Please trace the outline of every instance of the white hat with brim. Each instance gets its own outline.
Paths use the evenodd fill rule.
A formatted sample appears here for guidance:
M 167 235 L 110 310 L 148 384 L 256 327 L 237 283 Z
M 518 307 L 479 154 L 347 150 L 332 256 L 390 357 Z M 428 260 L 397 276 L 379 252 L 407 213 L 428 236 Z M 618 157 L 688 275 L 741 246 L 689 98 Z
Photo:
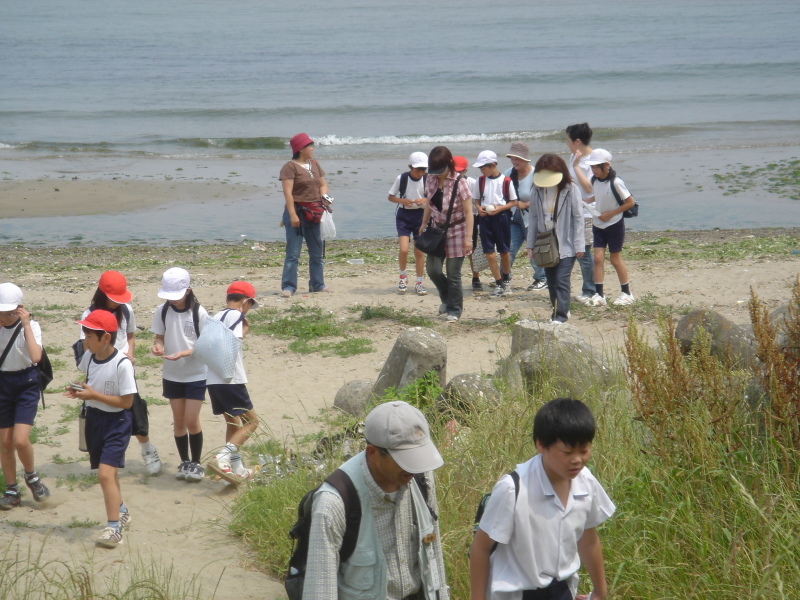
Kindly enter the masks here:
M 563 179 L 563 174 L 560 172 L 543 169 L 534 173 L 533 178 L 533 182 L 537 187 L 546 188 L 553 187 L 559 184 Z
M 185 296 L 187 290 L 191 287 L 190 282 L 190 275 L 186 270 L 178 267 L 173 267 L 164 272 L 162 279 L 161 289 L 157 292 L 157 296 L 162 299 L 175 301 L 180 300 Z
M 23 294 L 20 288 L 14 284 L 9 282 L 0 284 L 0 311 L 4 312 L 16 310 L 22 302 Z
M 409 165 L 413 168 L 428 168 L 428 159 L 427 155 L 423 152 L 415 152 L 410 155 L 409 160 Z
M 610 163 L 612 159 L 611 153 L 604 149 L 595 149 L 590 153 L 585 162 L 589 166 L 598 165 L 608 163 Z

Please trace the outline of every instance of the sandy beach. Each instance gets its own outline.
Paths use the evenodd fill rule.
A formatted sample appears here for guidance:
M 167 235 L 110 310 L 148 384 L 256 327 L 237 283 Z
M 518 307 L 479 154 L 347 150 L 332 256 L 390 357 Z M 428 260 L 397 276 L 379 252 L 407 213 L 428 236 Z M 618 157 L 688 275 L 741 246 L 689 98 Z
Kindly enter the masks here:
M 339 386 L 352 379 L 375 380 L 402 326 L 388 321 L 360 321 L 363 306 L 386 306 L 431 319 L 432 326 L 448 340 L 448 377 L 467 372 L 492 373 L 498 361 L 509 354 L 510 328 L 501 322 L 509 316 L 545 320 L 550 313 L 546 293 L 520 291 L 498 300 L 467 292 L 463 321 L 452 325 L 435 318 L 439 301 L 433 293 L 424 297 L 396 294 L 395 252 L 392 241 L 333 242 L 329 247 L 326 280 L 335 293 L 281 298 L 278 293 L 282 249 L 280 244 L 241 244 L 222 246 L 78 248 L 7 248 L 3 280 L 15 281 L 25 292 L 25 302 L 42 326 L 45 343 L 58 363 L 53 391 L 76 376 L 69 348 L 79 332 L 73 322 L 88 303 L 102 270 L 116 267 L 126 273 L 142 342 L 147 343 L 161 272 L 171 265 L 185 266 L 193 275 L 193 288 L 210 313 L 222 308 L 225 288 L 233 279 L 244 278 L 255 284 L 262 308 L 284 312 L 296 304 L 328 310 L 352 335 L 370 339 L 375 352 L 344 358 L 316 353 L 301 355 L 288 350 L 288 341 L 269 336 L 251 336 L 246 343 L 245 361 L 256 410 L 263 418 L 263 432 L 291 447 L 297 436 L 321 427 L 315 417 L 331 405 Z M 93 548 L 99 527 L 69 527 L 74 521 L 103 521 L 102 495 L 97 484 L 85 490 L 67 480 L 90 471 L 77 448 L 77 421 L 60 422 L 70 401 L 59 393 L 47 393 L 47 407 L 36 420 L 41 432 L 35 448 L 37 466 L 53 493 L 50 500 L 38 506 L 26 495 L 20 508 L 0 514 L 0 528 L 15 555 L 41 554 L 42 560 L 92 561 L 97 572 L 126 576 L 131 560 L 156 561 L 174 568 L 185 581 L 195 577 L 205 597 L 250 599 L 282 597 L 282 587 L 265 576 L 249 559 L 244 545 L 225 531 L 229 504 L 237 492 L 220 482 L 207 480 L 194 485 L 175 480 L 173 474 L 179 462 L 173 441 L 169 406 L 151 405 L 151 435 L 165 466 L 159 477 L 147 477 L 135 441 L 127 451 L 128 468 L 121 472 L 122 494 L 135 519 L 124 545 L 110 552 Z M 628 260 L 633 294 L 650 305 L 675 308 L 711 307 L 740 325 L 748 322 L 747 302 L 751 286 L 771 308 L 784 304 L 800 271 L 799 256 L 788 251 L 776 256 L 720 260 L 709 257 L 703 249 L 719 244 L 755 243 L 786 235 L 794 247 L 800 247 L 800 229 L 632 233 L 627 244 L 633 253 L 668 240 L 682 251 L 681 259 L 640 257 Z M 620 350 L 629 314 L 627 310 L 594 309 L 573 305 L 570 324 L 612 356 Z M 136 368 L 140 389 L 144 397 L 160 398 L 161 368 L 156 365 Z M 202 415 L 207 454 L 223 442 L 223 425 L 205 406 Z M 514 272 L 514 283 L 523 291 L 531 275 L 523 259 Z M 655 331 L 652 312 L 633 313 L 646 331 Z M 616 296 L 615 276 L 607 268 L 607 291 Z M 366 257 L 363 265 L 348 264 L 348 257 Z M 580 273 L 573 273 L 573 290 L 580 286 Z

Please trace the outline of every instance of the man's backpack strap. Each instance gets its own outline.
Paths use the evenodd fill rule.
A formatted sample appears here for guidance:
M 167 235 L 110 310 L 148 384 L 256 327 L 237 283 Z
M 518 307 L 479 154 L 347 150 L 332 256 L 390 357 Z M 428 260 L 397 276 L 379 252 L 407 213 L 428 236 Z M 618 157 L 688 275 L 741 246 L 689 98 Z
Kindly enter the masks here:
M 362 513 L 358 493 L 349 475 L 341 469 L 337 469 L 324 481 L 336 489 L 342 499 L 344 505 L 346 525 L 341 547 L 339 552 L 340 564 L 348 560 L 355 548 L 358 538 Z
M 432 508 L 429 503 L 429 489 L 428 482 L 425 476 L 425 473 L 418 473 L 414 474 L 414 478 L 426 504 L 433 520 L 438 522 L 438 516 Z

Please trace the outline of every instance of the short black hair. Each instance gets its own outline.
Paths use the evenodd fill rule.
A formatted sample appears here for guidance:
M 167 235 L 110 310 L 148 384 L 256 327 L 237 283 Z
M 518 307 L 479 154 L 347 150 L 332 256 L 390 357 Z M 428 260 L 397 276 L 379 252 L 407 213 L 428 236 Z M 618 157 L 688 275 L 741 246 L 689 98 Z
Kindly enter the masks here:
M 534 443 L 539 442 L 547 449 L 559 440 L 571 447 L 588 444 L 593 441 L 596 430 L 596 425 L 594 417 L 589 409 L 585 404 L 578 400 L 567 398 L 556 398 L 543 405 L 534 417 L 533 432 Z
M 580 123 L 567 126 L 565 131 L 571 140 L 580 140 L 585 145 L 589 145 L 593 136 L 593 132 L 588 123 Z
M 226 299 L 228 301 L 237 302 L 242 301 L 246 299 L 252 299 L 248 296 L 244 294 L 238 293 L 233 293 L 231 294 L 227 294 Z
M 118 331 L 107 332 L 105 331 L 91 329 L 84 326 L 82 327 L 84 335 L 89 335 L 94 334 L 98 340 L 101 340 L 104 334 L 108 333 L 111 337 L 110 342 L 113 346 L 116 342 Z

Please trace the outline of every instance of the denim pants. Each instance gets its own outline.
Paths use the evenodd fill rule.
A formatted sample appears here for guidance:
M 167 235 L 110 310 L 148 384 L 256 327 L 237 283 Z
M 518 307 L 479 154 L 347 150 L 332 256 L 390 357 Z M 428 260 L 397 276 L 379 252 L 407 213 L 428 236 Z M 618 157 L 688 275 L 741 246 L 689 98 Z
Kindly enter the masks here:
M 282 277 L 281 290 L 288 290 L 293 293 L 297 291 L 298 265 L 303 242 L 305 240 L 309 257 L 310 278 L 309 283 L 309 291 L 318 292 L 325 288 L 323 269 L 323 243 L 321 239 L 320 223 L 310 223 L 300 217 L 300 228 L 292 227 L 288 211 L 284 210 L 282 218 L 286 235 L 286 250 Z
M 516 255 L 527 239 L 528 230 L 512 220 L 511 225 L 511 247 L 510 254 L 511 266 L 513 267 Z M 543 268 L 536 265 L 533 259 L 530 259 L 530 263 L 533 270 L 533 280 L 546 280 L 545 270 Z
M 594 275 L 593 252 L 591 244 L 586 244 L 583 257 L 577 259 L 581 269 L 583 283 L 582 284 L 582 295 L 588 297 L 593 296 L 596 292 L 594 281 Z
M 571 274 L 576 258 L 575 256 L 560 258 L 559 263 L 554 267 L 545 268 L 550 299 L 553 309 L 552 319 L 556 321 L 567 322 L 570 306 L 571 280 Z
M 462 277 L 461 273 L 464 257 L 446 258 L 427 255 L 426 268 L 429 279 L 433 282 L 437 289 L 442 304 L 446 306 L 446 314 L 460 317 L 463 310 L 463 300 Z M 443 267 L 447 273 L 443 273 Z

